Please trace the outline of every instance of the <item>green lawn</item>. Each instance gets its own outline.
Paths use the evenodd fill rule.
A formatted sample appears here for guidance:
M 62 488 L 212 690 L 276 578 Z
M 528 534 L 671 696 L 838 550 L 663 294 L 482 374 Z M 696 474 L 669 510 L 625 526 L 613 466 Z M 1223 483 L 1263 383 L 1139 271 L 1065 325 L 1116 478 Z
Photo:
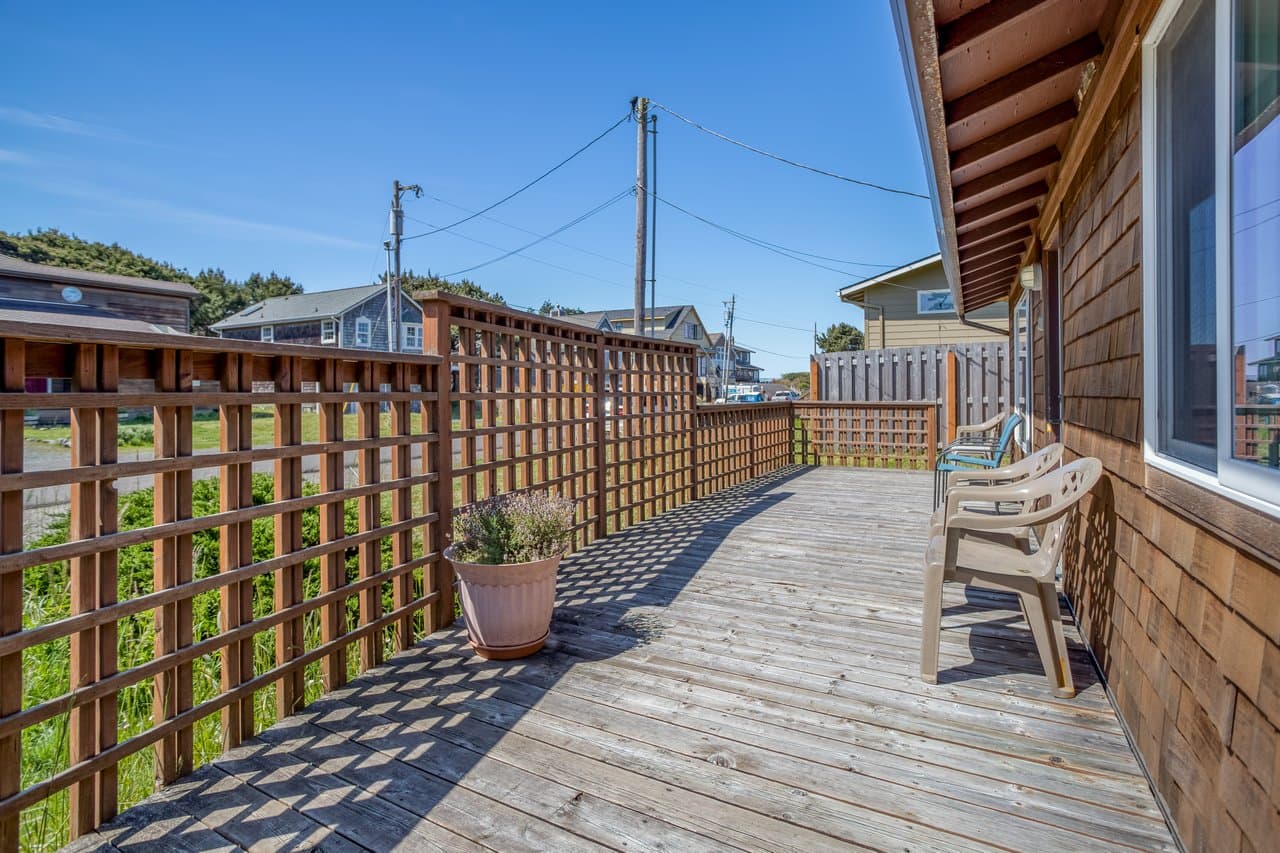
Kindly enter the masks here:
M 151 418 L 121 419 L 118 432 L 120 448 L 149 448 L 153 446 L 154 436 Z M 216 415 L 202 415 L 195 418 L 192 425 L 194 450 L 218 450 L 220 441 L 220 424 Z M 269 407 L 255 407 L 253 414 L 252 435 L 254 447 L 274 446 L 274 413 Z M 68 425 L 28 426 L 24 431 L 25 441 L 61 446 L 69 441 L 71 431 Z M 305 444 L 319 441 L 319 415 L 314 412 L 304 412 L 302 418 L 302 437 Z M 358 437 L 358 415 L 348 413 L 344 418 L 344 437 L 348 439 Z M 381 417 L 380 434 L 387 435 L 391 430 L 390 413 L 383 413 Z M 419 415 L 415 412 L 412 416 L 414 428 L 417 428 Z

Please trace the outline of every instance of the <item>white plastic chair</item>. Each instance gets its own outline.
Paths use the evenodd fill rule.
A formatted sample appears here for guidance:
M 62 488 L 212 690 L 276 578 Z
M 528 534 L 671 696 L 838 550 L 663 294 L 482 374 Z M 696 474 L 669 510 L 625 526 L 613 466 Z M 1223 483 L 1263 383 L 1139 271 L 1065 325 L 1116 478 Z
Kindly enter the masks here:
M 927 683 L 936 683 L 940 640 L 942 587 L 946 580 L 982 588 L 1015 592 L 1031 629 L 1046 675 L 1056 695 L 1067 698 L 1075 695 L 1057 595 L 1056 573 L 1068 527 L 1073 522 L 1078 503 L 1100 478 L 1102 467 L 1098 459 L 1084 458 L 1032 479 L 1005 486 L 956 486 L 946 495 L 944 521 L 938 534 L 932 537 L 925 559 L 921 676 Z M 1019 507 L 1018 513 L 994 514 L 961 506 L 968 501 L 1008 503 Z
M 948 472 L 944 487 L 944 495 L 961 486 L 998 486 L 1014 484 L 1040 476 L 1060 464 L 1063 451 L 1061 443 L 1053 443 L 1009 465 L 994 469 L 967 469 Z M 946 506 L 945 502 L 933 512 L 931 519 L 931 536 L 939 535 L 946 516 Z M 992 500 L 995 512 L 1000 512 L 1000 504 Z

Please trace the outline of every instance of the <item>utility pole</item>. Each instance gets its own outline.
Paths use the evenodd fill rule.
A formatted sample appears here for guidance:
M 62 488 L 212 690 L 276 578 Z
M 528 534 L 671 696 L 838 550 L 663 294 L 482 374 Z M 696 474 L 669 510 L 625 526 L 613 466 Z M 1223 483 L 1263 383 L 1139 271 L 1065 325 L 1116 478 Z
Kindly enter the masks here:
M 656 223 L 658 211 L 657 199 L 658 177 L 657 123 L 658 117 L 655 113 L 649 120 L 652 126 L 653 145 L 652 150 L 652 191 L 655 198 L 655 202 L 651 211 L 651 226 L 648 233 L 649 253 L 649 280 L 650 314 L 656 321 Z M 656 328 L 650 333 L 656 337 Z
M 400 260 L 403 231 L 403 210 L 401 206 L 402 193 L 412 191 L 419 199 L 423 193 L 421 187 L 415 184 L 403 185 L 396 179 L 393 184 L 393 196 L 390 215 L 391 251 L 392 270 L 387 283 L 387 316 L 388 352 L 396 352 L 400 346 L 401 290 L 401 265 Z
M 725 308 L 725 324 L 726 330 L 724 340 L 724 352 L 722 358 L 722 382 L 726 387 L 730 382 L 730 366 L 735 363 L 733 355 L 733 332 L 734 316 L 736 305 L 736 294 L 731 294 L 731 299 L 724 302 Z
M 647 153 L 646 148 L 648 129 L 648 100 L 642 97 L 632 98 L 632 106 L 637 125 L 636 229 L 635 277 L 634 282 L 634 331 L 638 336 L 643 334 L 643 324 L 646 278 L 647 218 Z

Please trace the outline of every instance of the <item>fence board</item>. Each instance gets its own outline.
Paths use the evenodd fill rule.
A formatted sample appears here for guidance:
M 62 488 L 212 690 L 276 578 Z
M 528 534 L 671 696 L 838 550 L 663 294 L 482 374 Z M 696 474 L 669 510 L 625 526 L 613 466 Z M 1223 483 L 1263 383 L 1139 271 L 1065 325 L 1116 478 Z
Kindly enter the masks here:
M 811 374 L 818 378 L 812 400 L 826 402 L 867 402 L 882 403 L 930 401 L 940 406 L 944 415 L 938 418 L 936 441 L 945 441 L 948 423 L 968 424 L 982 422 L 1008 408 L 1008 345 L 1004 341 L 972 344 L 925 345 L 875 350 L 821 354 L 813 357 Z M 948 371 L 948 361 L 955 358 L 954 383 Z

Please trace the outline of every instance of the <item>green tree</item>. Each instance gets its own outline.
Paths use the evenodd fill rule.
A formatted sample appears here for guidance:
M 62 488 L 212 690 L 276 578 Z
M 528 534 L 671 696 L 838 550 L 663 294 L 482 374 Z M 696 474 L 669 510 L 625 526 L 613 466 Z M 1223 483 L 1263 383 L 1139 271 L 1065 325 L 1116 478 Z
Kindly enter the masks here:
M 863 332 L 850 324 L 842 322 L 830 326 L 825 333 L 818 334 L 817 339 L 818 347 L 824 352 L 856 351 L 864 349 L 865 344 Z
M 780 377 L 780 381 L 786 384 L 796 391 L 802 394 L 807 394 L 810 389 L 810 375 L 808 371 L 786 372 Z
M 426 290 L 438 290 L 469 298 L 485 301 L 500 305 L 506 305 L 506 300 L 499 294 L 488 291 L 469 279 L 450 281 L 428 271 L 426 275 L 415 274 L 412 270 L 406 270 L 401 273 L 402 288 L 410 294 Z M 378 280 L 385 283 L 387 274 L 383 273 Z
M 575 307 L 568 307 L 553 303 L 549 300 L 544 300 L 538 311 L 539 315 L 548 316 L 557 310 L 563 315 L 574 315 L 587 313 L 583 309 Z

